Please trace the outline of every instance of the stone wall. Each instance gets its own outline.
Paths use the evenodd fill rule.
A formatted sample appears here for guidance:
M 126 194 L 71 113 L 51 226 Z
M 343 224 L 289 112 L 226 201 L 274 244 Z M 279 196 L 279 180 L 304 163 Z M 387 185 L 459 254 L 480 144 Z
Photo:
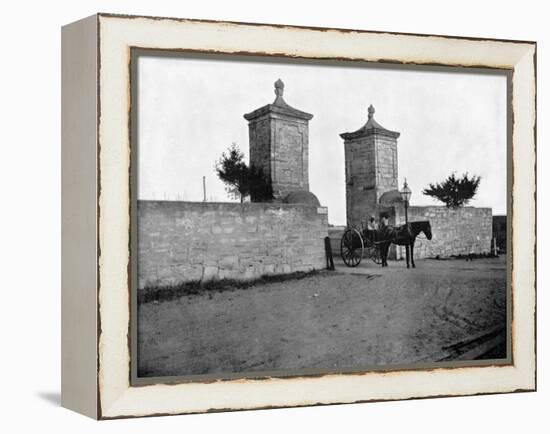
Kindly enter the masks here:
M 383 136 L 375 136 L 376 156 L 375 162 L 376 170 L 377 200 L 379 200 L 381 195 L 388 191 L 394 190 L 398 188 L 398 168 L 397 143 L 396 139 Z
M 268 179 L 272 180 L 272 170 L 271 145 L 271 120 L 267 115 L 261 118 L 249 123 L 249 160 L 251 164 L 262 168 Z
M 349 226 L 360 227 L 362 222 L 366 220 L 371 214 L 376 214 L 377 195 L 376 188 L 376 168 L 374 162 L 376 158 L 375 150 L 374 137 L 369 137 L 345 142 L 345 169 L 346 191 L 346 206 L 347 222 Z
M 453 255 L 482 254 L 491 252 L 492 230 L 492 208 L 461 207 L 457 209 L 448 208 L 444 206 L 410 206 L 408 212 L 409 221 L 417 221 L 426 220 L 430 221 L 433 236 L 432 240 L 426 240 L 422 232 L 417 239 L 415 246 L 415 258 L 439 257 L 448 257 Z M 405 220 L 403 207 L 396 207 L 396 224 L 403 224 Z M 397 248 L 397 259 L 404 258 L 405 254 L 404 248 Z
M 293 118 L 285 115 L 270 112 L 266 115 L 249 121 L 250 159 L 251 164 L 263 168 L 264 172 L 271 181 L 274 193 L 274 197 L 278 199 L 282 198 L 291 191 L 302 190 L 309 191 L 309 175 L 308 162 L 309 158 L 308 141 L 308 124 L 306 120 Z
M 328 221 L 327 208 L 302 205 L 255 203 L 218 203 L 154 201 L 138 201 L 138 289 L 155 286 L 168 286 L 190 281 L 204 281 L 224 278 L 242 280 L 248 280 L 266 275 L 285 274 L 297 271 L 307 271 L 324 268 L 326 264 L 324 246 L 324 239 L 327 235 Z
M 273 118 L 274 130 L 274 142 L 272 147 L 274 172 L 273 175 L 274 190 L 280 191 L 283 198 L 289 191 L 302 190 L 309 191 L 309 174 L 308 163 L 309 159 L 308 140 L 308 125 L 307 121 L 292 119 L 285 116 L 278 116 Z

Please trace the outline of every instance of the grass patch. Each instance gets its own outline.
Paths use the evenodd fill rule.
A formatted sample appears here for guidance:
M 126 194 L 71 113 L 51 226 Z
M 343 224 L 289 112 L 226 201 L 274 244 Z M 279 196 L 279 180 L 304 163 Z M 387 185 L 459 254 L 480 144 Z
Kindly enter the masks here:
M 246 289 L 258 285 L 283 282 L 293 280 L 300 280 L 311 276 L 320 274 L 323 271 L 317 270 L 305 272 L 296 272 L 288 274 L 274 275 L 265 275 L 253 280 L 244 281 L 240 281 L 232 279 L 224 279 L 205 282 L 196 281 L 186 282 L 177 285 L 157 286 L 148 286 L 138 291 L 138 304 L 153 302 L 167 301 L 186 296 L 209 294 L 217 292 L 233 291 L 239 289 Z

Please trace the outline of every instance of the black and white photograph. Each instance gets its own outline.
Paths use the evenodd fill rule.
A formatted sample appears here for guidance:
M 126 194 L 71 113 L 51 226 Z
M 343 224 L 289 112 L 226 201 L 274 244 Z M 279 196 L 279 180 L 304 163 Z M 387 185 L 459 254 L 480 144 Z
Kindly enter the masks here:
M 133 380 L 259 377 L 439 367 L 511 364 L 511 321 L 509 267 L 510 151 L 510 74 L 501 70 L 381 65 L 346 61 L 310 61 L 284 58 L 161 52 L 137 49 L 132 57 L 131 93 L 131 134 L 134 214 L 132 237 L 133 299 L 136 314 L 133 318 Z
M 3 3 L 2 126 L 2 193 L 1 234 L 3 283 L 2 338 L 3 409 L 0 433 L 41 432 L 48 426 L 61 433 L 319 434 L 353 432 L 466 434 L 472 432 L 507 434 L 547 433 L 550 377 L 542 372 L 550 363 L 549 269 L 544 262 L 549 239 L 548 147 L 550 30 L 543 2 L 415 1 L 368 2 L 352 0 L 316 4 L 286 0 L 267 3 L 247 0 L 183 2 L 164 0 L 82 0 L 78 2 L 20 1 Z

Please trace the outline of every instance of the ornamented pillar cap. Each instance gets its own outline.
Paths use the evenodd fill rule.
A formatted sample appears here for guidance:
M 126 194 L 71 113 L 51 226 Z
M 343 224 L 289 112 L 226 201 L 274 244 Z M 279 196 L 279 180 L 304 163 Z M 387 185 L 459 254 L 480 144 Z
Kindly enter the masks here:
M 284 83 L 280 78 L 274 83 L 275 89 L 275 94 L 278 96 L 283 96 L 284 90 Z
M 268 104 L 243 116 L 250 121 L 270 113 L 274 113 L 309 121 L 313 116 L 312 114 L 298 110 L 287 104 L 283 97 L 285 84 L 280 78 L 274 83 L 274 90 L 276 97 L 272 104 Z
M 374 118 L 375 108 L 371 103 L 368 108 L 368 121 L 364 126 L 357 130 L 353 132 L 346 132 L 339 135 L 345 140 L 351 140 L 369 136 L 372 135 L 380 135 L 397 139 L 401 134 L 398 132 L 392 131 L 385 128 L 378 123 Z
M 274 90 L 276 97 L 274 103 L 273 101 L 273 105 L 275 105 L 283 107 L 288 107 L 288 106 L 284 100 L 283 96 L 284 92 L 284 82 L 279 78 L 274 84 L 275 89 Z
M 368 119 L 372 119 L 374 115 L 375 111 L 375 109 L 373 105 L 371 103 L 368 108 Z

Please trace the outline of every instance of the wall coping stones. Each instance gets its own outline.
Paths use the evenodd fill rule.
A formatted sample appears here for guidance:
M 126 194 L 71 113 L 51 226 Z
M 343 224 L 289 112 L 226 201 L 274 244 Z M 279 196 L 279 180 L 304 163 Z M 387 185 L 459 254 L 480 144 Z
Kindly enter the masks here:
M 492 208 L 490 207 L 484 207 L 466 206 L 462 206 L 457 208 L 453 208 L 447 207 L 444 205 L 409 205 L 409 210 L 414 209 L 429 209 L 427 208 L 436 209 L 443 209 L 449 211 L 472 210 L 481 210 L 487 212 L 487 211 L 491 211 L 492 213 Z
M 222 208 L 226 210 L 242 211 L 263 210 L 269 209 L 274 210 L 278 209 L 307 208 L 312 210 L 315 209 L 318 214 L 328 214 L 328 207 L 312 205 L 301 203 L 289 204 L 285 203 L 257 202 L 246 202 L 242 203 L 238 202 L 212 202 L 190 201 L 155 200 L 138 200 L 140 207 L 147 206 L 153 207 L 157 206 L 174 207 L 184 207 L 195 206 L 198 208 L 204 208 L 205 211 L 214 210 Z

